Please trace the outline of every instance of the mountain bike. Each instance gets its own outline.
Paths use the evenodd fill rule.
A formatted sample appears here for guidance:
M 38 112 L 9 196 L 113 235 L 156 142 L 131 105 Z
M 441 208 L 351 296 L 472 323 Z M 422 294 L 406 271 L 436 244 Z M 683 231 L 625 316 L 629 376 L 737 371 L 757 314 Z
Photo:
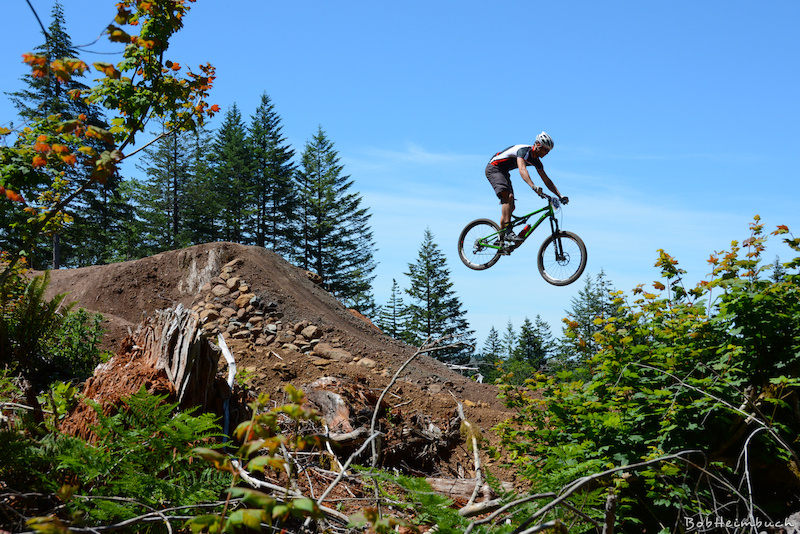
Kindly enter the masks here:
M 548 283 L 558 286 L 567 285 L 577 280 L 584 271 L 587 261 L 587 253 L 585 245 L 579 236 L 569 231 L 560 230 L 556 212 L 560 207 L 560 200 L 543 193 L 541 198 L 546 198 L 548 202 L 547 206 L 518 217 L 512 215 L 511 226 L 515 228 L 524 225 L 517 233 L 524 240 L 513 245 L 501 240 L 500 225 L 489 219 L 478 219 L 471 222 L 464 228 L 458 239 L 458 252 L 463 263 L 468 267 L 475 270 L 484 270 L 492 266 L 504 255 L 508 255 L 521 245 L 545 220 L 549 218 L 551 233 L 544 241 L 539 250 L 537 263 L 540 274 Z M 528 220 L 536 215 L 540 217 L 532 224 L 528 224 Z

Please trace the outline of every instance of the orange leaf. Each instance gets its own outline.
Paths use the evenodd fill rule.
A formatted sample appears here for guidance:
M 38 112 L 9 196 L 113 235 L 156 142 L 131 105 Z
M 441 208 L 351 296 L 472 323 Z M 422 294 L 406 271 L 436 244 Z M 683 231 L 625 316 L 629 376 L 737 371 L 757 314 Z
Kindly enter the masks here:
M 22 196 L 18 193 L 9 189 L 5 189 L 5 193 L 6 197 L 10 199 L 11 201 L 20 202 L 24 203 L 24 200 Z
M 38 155 L 35 155 L 32 161 L 32 165 L 34 168 L 38 168 L 43 166 L 46 165 L 46 160 L 42 157 Z
M 93 64 L 96 69 L 112 79 L 120 79 L 120 74 L 112 64 L 105 62 L 96 62 Z
M 107 33 L 108 31 L 110 41 L 115 42 L 127 43 L 131 42 L 131 36 L 127 33 L 121 29 L 110 24 L 107 28 Z

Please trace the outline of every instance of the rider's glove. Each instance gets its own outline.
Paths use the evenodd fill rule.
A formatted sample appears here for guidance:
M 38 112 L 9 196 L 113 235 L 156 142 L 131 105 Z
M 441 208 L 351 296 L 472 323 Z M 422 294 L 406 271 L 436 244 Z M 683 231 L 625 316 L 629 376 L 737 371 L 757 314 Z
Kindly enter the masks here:
M 564 196 L 559 199 L 561 203 L 565 205 L 568 204 L 569 200 L 570 199 L 566 196 Z
M 538 186 L 534 185 L 533 184 L 532 188 L 535 193 L 541 197 L 542 195 L 542 188 Z

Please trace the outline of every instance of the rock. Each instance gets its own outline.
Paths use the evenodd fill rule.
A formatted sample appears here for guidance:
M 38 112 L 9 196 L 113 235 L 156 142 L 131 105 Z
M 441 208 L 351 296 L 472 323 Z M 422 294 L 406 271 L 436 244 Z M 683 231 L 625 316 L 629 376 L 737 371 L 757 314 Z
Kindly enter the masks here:
M 294 325 L 294 329 L 293 329 L 295 334 L 301 334 L 301 332 L 309 325 L 309 321 L 303 320 Z
M 301 333 L 303 337 L 309 340 L 321 338 L 322 334 L 321 330 L 316 326 L 310 325 L 302 329 Z
M 361 358 L 357 363 L 357 365 L 363 366 L 368 368 L 373 369 L 376 367 L 377 363 L 373 360 L 369 358 Z
M 227 269 L 231 269 L 231 270 L 243 264 L 244 260 L 240 258 L 236 258 L 223 266 L 223 270 Z
M 293 343 L 297 337 L 288 332 L 281 332 L 276 335 L 276 341 L 281 344 L 286 343 Z
M 350 410 L 346 402 L 339 394 L 323 389 L 313 389 L 306 394 L 309 401 L 317 405 L 320 409 L 330 431 L 337 433 L 343 433 L 352 432 L 353 428 L 350 422 Z
M 249 303 L 251 299 L 255 297 L 255 295 L 251 293 L 246 293 L 239 295 L 235 302 L 239 308 L 246 308 Z
M 347 363 L 352 362 L 354 358 L 351 353 L 343 349 L 333 347 L 327 343 L 321 342 L 316 344 L 313 350 L 313 353 L 319 356 L 330 359 Z
M 202 310 L 199 314 L 200 319 L 201 323 L 204 323 L 214 321 L 219 318 L 219 314 L 216 309 L 208 309 Z
M 212 288 L 211 293 L 213 296 L 220 297 L 227 295 L 231 292 L 227 286 L 227 285 L 219 284 Z
M 240 278 L 236 277 L 231 277 L 226 281 L 226 285 L 231 291 L 239 289 L 240 283 Z

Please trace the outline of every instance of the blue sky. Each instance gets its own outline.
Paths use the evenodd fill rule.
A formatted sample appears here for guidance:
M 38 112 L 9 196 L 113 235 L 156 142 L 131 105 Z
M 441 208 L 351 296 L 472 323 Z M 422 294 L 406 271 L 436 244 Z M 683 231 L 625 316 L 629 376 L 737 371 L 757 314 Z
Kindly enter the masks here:
M 544 129 L 554 138 L 555 148 L 543 161 L 548 174 L 572 201 L 563 210 L 562 227 L 581 235 L 588 249 L 587 277 L 603 270 L 616 288 L 627 291 L 660 278 L 654 263 L 661 248 L 679 260 L 690 284 L 707 277 L 709 255 L 747 237 L 752 216 L 759 214 L 769 231 L 781 223 L 800 233 L 797 157 L 800 140 L 799 2 L 789 0 L 755 3 L 738 1 L 608 2 L 429 1 L 383 2 L 272 2 L 245 0 L 224 3 L 205 0 L 194 5 L 167 58 L 191 67 L 210 61 L 219 75 L 209 101 L 226 110 L 235 102 L 248 119 L 265 91 L 273 101 L 288 141 L 298 154 L 321 125 L 371 211 L 377 251 L 374 292 L 379 305 L 388 301 L 393 278 L 406 289 L 408 263 L 415 261 L 427 227 L 446 257 L 452 280 L 481 347 L 492 325 L 502 333 L 509 320 L 517 330 L 525 318 L 543 317 L 555 333 L 584 280 L 562 289 L 548 285 L 536 272 L 536 252 L 545 234 L 540 230 L 516 252 L 485 272 L 469 271 L 458 259 L 455 242 L 462 227 L 474 218 L 499 218 L 499 205 L 482 171 L 492 154 L 512 144 L 529 143 Z M 5 0 L 0 35 L 2 91 L 18 90 L 25 69 L 19 57 L 43 41 L 26 0 Z M 93 42 L 114 16 L 113 1 L 63 0 L 67 29 L 76 45 Z M 519 213 L 539 207 L 539 201 L 514 171 Z M 52 0 L 31 0 L 45 24 L 49 25 Z M 789 259 L 791 253 L 774 238 L 766 257 Z M 0 124 L 14 120 L 14 111 L 4 96 L 0 98 Z M 114 57 L 85 54 L 86 63 Z M 140 172 L 131 165 L 122 174 L 133 178 Z M 110 50 L 103 40 L 89 50 Z

